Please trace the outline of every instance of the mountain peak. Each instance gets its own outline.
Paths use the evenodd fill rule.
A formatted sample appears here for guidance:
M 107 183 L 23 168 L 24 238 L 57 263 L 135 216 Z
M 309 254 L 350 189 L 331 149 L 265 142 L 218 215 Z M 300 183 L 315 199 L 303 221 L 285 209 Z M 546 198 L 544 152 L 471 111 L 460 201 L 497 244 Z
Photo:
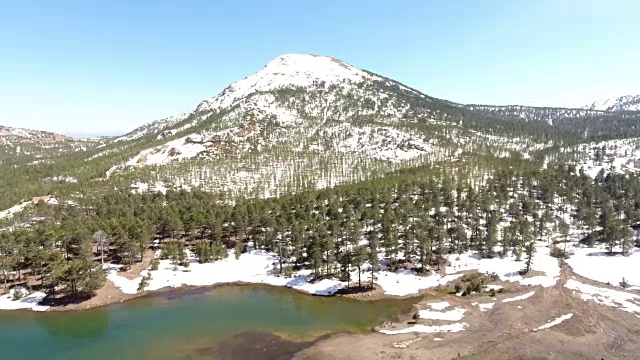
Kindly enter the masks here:
M 585 106 L 585 108 L 590 110 L 613 111 L 640 111 L 640 95 L 626 95 L 617 97 L 600 99 L 596 101 L 589 105 Z
M 336 67 L 341 67 L 348 71 L 357 71 L 359 70 L 341 60 L 333 57 L 311 54 L 283 54 L 268 63 L 265 67 L 275 70 L 280 70 L 281 67 L 292 68 L 299 70 L 303 69 L 304 70 L 314 71 L 330 69 Z
M 258 72 L 232 84 L 223 90 L 220 94 L 213 98 L 205 100 L 198 105 L 196 111 L 209 111 L 232 106 L 241 99 L 257 91 L 269 91 L 284 87 L 293 86 L 309 87 L 319 82 L 323 82 L 327 85 L 346 82 L 361 82 L 370 75 L 338 59 L 332 57 L 309 54 L 285 54 L 278 57 L 268 63 Z

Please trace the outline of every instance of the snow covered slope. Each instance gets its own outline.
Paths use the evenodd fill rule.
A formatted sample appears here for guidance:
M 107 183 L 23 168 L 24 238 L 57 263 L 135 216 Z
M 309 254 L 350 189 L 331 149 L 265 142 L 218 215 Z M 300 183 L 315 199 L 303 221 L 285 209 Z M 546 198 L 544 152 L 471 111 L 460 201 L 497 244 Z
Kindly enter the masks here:
M 276 58 L 256 73 L 230 85 L 216 96 L 200 102 L 193 111 L 151 123 L 114 140 L 120 146 L 142 148 L 125 162 L 113 166 L 108 173 L 109 177 L 123 171 L 133 171 L 137 168 L 153 166 L 152 176 L 136 180 L 146 183 L 187 184 L 219 190 L 241 178 L 244 185 L 267 181 L 265 193 L 274 194 L 289 181 L 326 186 L 369 177 L 374 172 L 381 173 L 403 167 L 450 158 L 481 144 L 484 151 L 489 151 L 492 144 L 501 148 L 497 153 L 508 155 L 512 147 L 497 136 L 491 136 L 466 129 L 440 108 L 458 109 L 447 102 L 429 97 L 394 81 L 360 69 L 334 58 L 315 55 L 288 54 Z M 107 149 L 93 158 L 112 154 L 116 149 Z M 225 171 L 211 172 L 211 167 Z M 537 144 L 527 144 L 529 149 Z
M 640 111 L 640 95 L 627 95 L 614 98 L 610 98 L 600 99 L 596 101 L 589 105 L 585 106 L 585 109 L 593 110 L 608 111 Z
M 263 92 L 288 87 L 311 87 L 321 83 L 325 86 L 341 84 L 347 82 L 356 83 L 361 82 L 370 77 L 368 74 L 340 60 L 326 56 L 295 54 L 288 54 L 280 56 L 268 63 L 265 67 L 255 74 L 234 83 L 229 86 L 221 93 L 215 97 L 205 100 L 198 105 L 196 112 L 214 110 L 231 107 L 240 100 L 255 92 Z
M 555 154 L 558 162 L 570 163 L 575 164 L 578 169 L 582 168 L 585 173 L 594 178 L 599 172 L 634 173 L 640 171 L 640 138 L 628 138 L 596 142 L 585 143 L 571 147 L 561 149 L 559 154 Z
M 625 126 L 633 126 L 640 118 L 595 110 L 510 106 L 464 105 L 431 97 L 391 79 L 353 66 L 332 57 L 307 54 L 286 54 L 272 60 L 256 73 L 231 84 L 215 96 L 199 102 L 193 110 L 148 124 L 120 137 L 88 160 L 114 158 L 106 177 L 126 172 L 134 173 L 137 182 L 167 184 L 167 188 L 196 186 L 217 191 L 244 186 L 250 193 L 277 194 L 282 188 L 293 189 L 328 186 L 344 182 L 362 180 L 404 167 L 444 160 L 454 160 L 469 153 L 503 157 L 520 156 L 531 159 L 535 152 L 549 148 L 564 140 L 558 134 L 564 131 L 573 136 L 599 135 L 612 129 L 630 136 Z
M 29 163 L 35 161 L 44 161 L 53 159 L 61 155 L 76 151 L 80 151 L 93 148 L 107 142 L 109 138 L 93 138 L 79 139 L 44 131 L 20 128 L 9 127 L 0 125 L 0 164 L 19 165 Z

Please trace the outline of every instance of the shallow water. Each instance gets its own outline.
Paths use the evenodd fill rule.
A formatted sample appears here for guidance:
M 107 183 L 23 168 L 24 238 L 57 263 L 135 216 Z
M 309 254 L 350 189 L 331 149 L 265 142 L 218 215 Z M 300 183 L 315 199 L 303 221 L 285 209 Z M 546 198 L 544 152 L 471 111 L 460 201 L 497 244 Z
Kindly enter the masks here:
M 322 335 L 335 332 L 359 332 L 368 331 L 379 323 L 411 308 L 412 299 L 365 302 L 336 297 L 330 298 L 311 296 L 288 289 L 259 286 L 224 286 L 209 289 L 181 290 L 156 294 L 117 305 L 77 312 L 0 312 L 0 347 L 3 359 L 147 359 L 185 359 L 242 358 L 242 339 L 250 339 L 254 346 L 261 341 L 260 334 L 272 344 L 276 339 L 283 338 L 281 349 L 292 349 L 290 341 L 297 342 L 310 341 Z M 252 334 L 245 337 L 243 333 Z

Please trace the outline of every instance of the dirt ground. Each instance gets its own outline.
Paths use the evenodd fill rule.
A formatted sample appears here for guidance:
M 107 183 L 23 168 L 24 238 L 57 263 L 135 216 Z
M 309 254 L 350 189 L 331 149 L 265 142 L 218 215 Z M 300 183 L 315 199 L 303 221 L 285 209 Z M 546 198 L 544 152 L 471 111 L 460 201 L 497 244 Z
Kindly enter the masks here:
M 52 311 L 60 311 L 81 310 L 93 308 L 121 302 L 144 295 L 146 293 L 134 294 L 125 294 L 109 280 L 107 278 L 105 285 L 96 292 L 96 295 L 89 299 L 81 302 L 58 306 L 53 306 L 49 309 Z M 150 263 L 154 256 L 154 252 L 152 250 L 148 250 L 145 254 L 142 262 L 135 263 L 132 267 L 130 271 L 122 272 L 118 274 L 131 280 L 140 276 L 140 272 L 150 266 Z
M 570 278 L 601 287 L 607 286 L 575 275 L 567 264 L 562 264 L 561 280 L 552 288 L 532 287 L 511 287 L 506 294 L 498 294 L 495 306 L 490 311 L 482 312 L 472 302 L 493 302 L 487 295 L 478 295 L 464 298 L 448 295 L 439 300 L 446 301 L 453 306 L 468 309 L 462 321 L 469 325 L 466 330 L 454 333 L 439 333 L 429 334 L 421 333 L 394 335 L 375 333 L 361 335 L 343 334 L 334 336 L 319 342 L 295 355 L 294 359 L 304 360 L 329 359 L 340 360 L 363 359 L 371 360 L 394 359 L 546 359 L 606 359 L 640 359 L 640 319 L 636 316 L 618 309 L 583 300 L 563 285 Z M 573 313 L 573 317 L 551 328 L 537 331 L 532 330 L 552 320 L 567 313 Z M 502 303 L 502 299 L 532 291 L 536 293 L 526 300 Z M 385 324 L 384 328 L 404 328 L 411 319 L 411 314 L 407 314 L 397 323 Z M 443 325 L 452 322 L 432 320 L 419 320 L 426 325 Z M 425 303 L 419 303 L 418 308 L 426 307 Z

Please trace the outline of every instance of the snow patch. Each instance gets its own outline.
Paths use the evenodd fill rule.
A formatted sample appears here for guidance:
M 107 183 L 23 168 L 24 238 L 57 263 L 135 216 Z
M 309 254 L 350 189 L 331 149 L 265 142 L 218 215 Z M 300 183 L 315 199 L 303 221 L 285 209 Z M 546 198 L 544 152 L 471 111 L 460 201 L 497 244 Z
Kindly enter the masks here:
M 468 323 L 456 323 L 452 324 L 442 325 L 437 326 L 415 325 L 404 329 L 394 330 L 380 330 L 381 333 L 386 334 L 393 335 L 398 334 L 413 333 L 415 332 L 420 333 L 429 333 L 452 332 L 459 332 L 464 330 L 468 327 Z
M 49 309 L 49 306 L 38 305 L 47 295 L 42 292 L 34 292 L 30 294 L 26 288 L 19 287 L 10 289 L 9 293 L 4 295 L 0 296 L 0 310 L 8 310 L 29 309 L 35 311 L 45 311 Z M 13 300 L 14 292 L 21 292 L 23 297 L 19 300 Z
M 621 309 L 622 310 L 631 313 L 640 314 L 640 296 L 625 292 L 592 286 L 572 279 L 569 279 L 565 285 L 568 289 L 579 291 L 581 299 L 586 300 L 592 300 L 600 304 Z
M 512 298 L 508 298 L 501 301 L 504 303 L 506 303 L 515 301 L 519 301 L 524 300 L 529 298 L 535 294 L 535 291 L 531 291 L 531 292 L 518 296 Z
M 554 326 L 559 324 L 564 321 L 570 319 L 573 315 L 573 313 L 568 313 L 570 314 L 563 315 L 551 321 L 546 324 L 539 327 L 533 330 L 536 331 L 546 329 L 547 329 Z
M 423 310 L 419 310 L 419 318 L 424 319 L 438 320 L 457 321 L 461 320 L 464 316 L 466 310 L 462 308 L 454 308 L 456 309 L 444 312 L 437 311 Z
M 472 303 L 472 305 L 476 306 L 483 312 L 490 310 L 495 306 L 495 302 L 491 302 L 493 303 Z
M 426 304 L 430 307 L 435 310 L 439 310 L 441 311 L 445 309 L 450 306 L 452 306 L 447 302 L 438 302 L 436 303 L 432 303 Z
M 12 207 L 3 211 L 0 211 L 0 219 L 11 218 L 14 214 L 18 213 L 31 203 L 30 201 L 27 201 Z
M 518 282 L 523 285 L 540 285 L 544 287 L 551 287 L 555 284 L 560 275 L 560 269 L 557 258 L 551 257 L 549 247 L 538 245 L 534 254 L 531 269 L 535 271 L 539 271 L 545 274 L 526 278 L 520 275 L 520 271 L 525 268 L 524 261 L 516 261 L 515 256 L 506 256 L 503 258 L 495 257 L 491 259 L 479 258 L 476 254 L 469 252 L 460 255 L 454 254 L 449 255 L 450 266 L 445 269 L 447 273 L 455 273 L 467 270 L 477 270 L 483 273 L 496 273 L 503 281 Z

